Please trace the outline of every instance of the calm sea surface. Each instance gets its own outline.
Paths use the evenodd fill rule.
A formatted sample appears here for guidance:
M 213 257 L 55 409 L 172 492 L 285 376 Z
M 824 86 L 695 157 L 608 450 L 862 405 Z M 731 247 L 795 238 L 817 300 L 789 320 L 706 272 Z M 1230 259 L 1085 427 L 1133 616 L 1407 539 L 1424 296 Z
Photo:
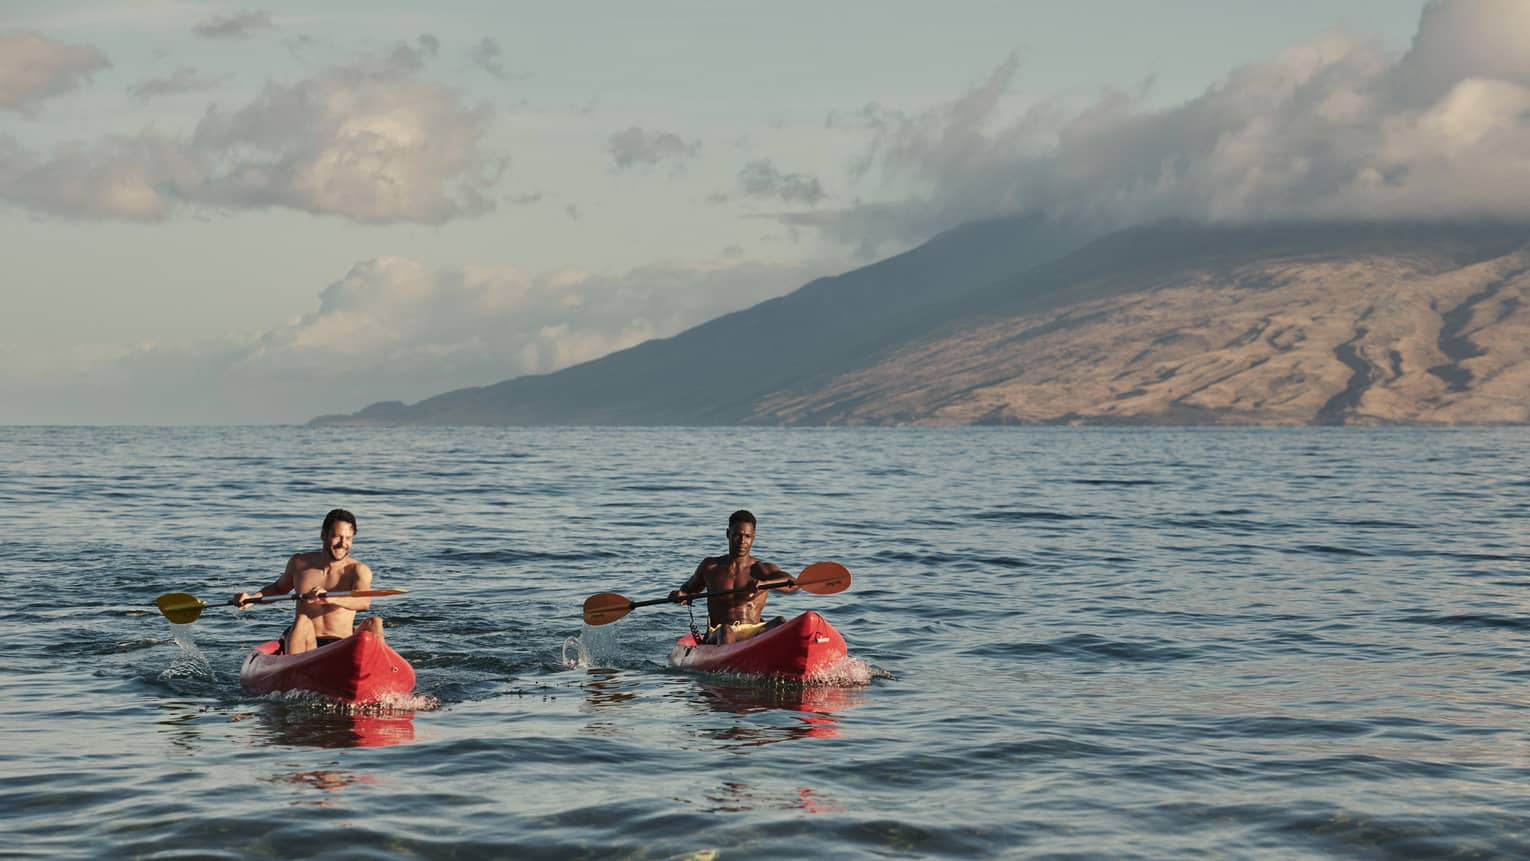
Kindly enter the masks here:
M 0 428 L 0 857 L 123 858 L 1419 858 L 1530 857 L 1530 430 L 741 430 L 315 429 Z M 393 644 L 418 670 L 418 696 L 389 712 L 350 714 L 299 699 L 245 695 L 236 680 L 243 653 L 284 627 L 291 609 L 211 607 L 195 624 L 172 626 L 151 604 L 158 594 L 185 590 L 211 602 L 269 583 L 293 551 L 315 549 L 323 512 L 339 505 L 359 516 L 355 555 L 373 566 L 376 585 L 412 591 L 375 602 Z M 727 514 L 745 506 L 760 517 L 755 554 L 794 571 L 815 560 L 840 560 L 854 573 L 844 594 L 773 596 L 775 612 L 820 611 L 844 634 L 854 660 L 838 684 L 793 689 L 671 671 L 665 658 L 689 620 L 681 606 L 642 607 L 612 626 L 585 628 L 579 605 L 595 591 L 662 598 L 707 554 L 724 552 Z

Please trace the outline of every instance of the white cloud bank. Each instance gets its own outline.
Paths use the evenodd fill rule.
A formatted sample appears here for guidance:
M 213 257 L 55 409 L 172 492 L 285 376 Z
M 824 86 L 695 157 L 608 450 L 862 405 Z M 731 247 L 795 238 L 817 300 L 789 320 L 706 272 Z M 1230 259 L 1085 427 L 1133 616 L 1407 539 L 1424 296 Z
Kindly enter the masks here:
M 136 135 L 63 145 L 44 155 L 27 150 L 13 139 L 0 136 L 0 199 L 37 212 L 78 219 L 160 220 L 185 206 L 237 209 L 282 207 L 369 223 L 414 222 L 436 224 L 489 211 L 494 208 L 493 191 L 505 162 L 487 152 L 485 141 L 495 114 L 489 105 L 465 106 L 458 90 L 420 78 L 425 52 L 401 44 L 387 55 L 329 69 L 292 85 L 269 84 L 252 103 L 231 112 L 210 106 L 190 136 L 173 136 L 149 128 Z M 0 93 L 16 90 L 19 75 L 0 66 Z
M 32 116 L 40 102 L 73 90 L 94 73 L 112 65 L 103 53 L 92 47 L 71 45 L 53 40 L 32 31 L 0 31 L 0 108 Z
M 1317 218 L 1391 219 L 1491 217 L 1530 219 L 1530 1 L 1525 0 L 1436 0 L 1425 7 L 1412 48 L 1398 58 L 1375 41 L 1333 31 L 1292 47 L 1271 60 L 1242 67 L 1199 97 L 1169 109 L 1147 110 L 1140 97 L 1114 91 L 1074 114 L 1051 103 L 1037 104 L 1016 118 L 1004 111 L 1004 97 L 1020 66 L 1012 58 L 964 97 L 918 114 L 869 106 L 850 120 L 872 135 L 859 174 L 909 192 L 906 197 L 837 210 L 790 214 L 786 223 L 820 228 L 835 239 L 873 249 L 886 241 L 907 244 L 970 220 L 1034 210 L 1111 228 L 1168 216 L 1223 222 Z
M 742 262 L 651 265 L 616 276 L 567 271 L 531 277 L 503 268 L 459 267 L 432 271 L 409 259 L 379 258 L 357 263 L 347 275 L 320 291 L 318 309 L 272 331 L 187 345 L 142 345 L 127 349 L 94 348 L 63 356 L 27 355 L 0 347 L 0 423 L 109 422 L 161 424 L 302 422 L 318 414 L 353 411 L 380 400 L 414 401 L 449 390 L 559 369 L 680 330 L 788 291 L 822 273 L 806 264 L 771 266 Z

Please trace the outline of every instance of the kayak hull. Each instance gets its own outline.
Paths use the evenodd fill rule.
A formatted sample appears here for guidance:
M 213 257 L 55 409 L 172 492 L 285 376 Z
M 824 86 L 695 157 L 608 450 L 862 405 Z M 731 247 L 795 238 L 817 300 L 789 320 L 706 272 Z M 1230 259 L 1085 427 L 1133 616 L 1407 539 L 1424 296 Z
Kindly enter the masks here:
M 698 644 L 691 633 L 681 637 L 672 649 L 669 663 L 675 667 L 692 671 L 748 674 L 802 681 L 810 680 L 845 657 L 848 649 L 842 636 L 819 614 L 809 611 L 785 623 L 741 642 L 725 645 Z
M 296 655 L 276 655 L 279 643 L 273 640 L 255 647 L 245 658 L 240 671 L 241 685 L 251 693 L 305 691 L 323 695 L 347 703 L 367 703 L 392 695 L 407 695 L 414 689 L 415 671 L 405 659 L 369 631 L 361 631 L 339 641 Z

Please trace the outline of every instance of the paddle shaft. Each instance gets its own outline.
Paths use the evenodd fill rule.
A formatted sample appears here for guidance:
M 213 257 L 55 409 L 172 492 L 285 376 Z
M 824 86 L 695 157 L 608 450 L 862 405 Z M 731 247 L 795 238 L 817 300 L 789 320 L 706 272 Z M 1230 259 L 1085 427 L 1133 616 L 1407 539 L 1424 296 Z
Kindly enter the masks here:
M 155 604 L 166 618 L 177 624 L 185 624 L 195 621 L 209 605 L 189 593 L 170 593 L 157 597 Z M 378 590 L 356 590 L 321 593 L 318 597 L 334 597 L 377 598 L 407 593 L 408 589 L 382 589 Z M 265 596 L 240 602 L 233 599 L 221 603 L 222 606 L 244 607 L 248 605 L 303 600 L 303 595 L 288 594 L 279 596 Z
M 771 589 L 789 586 L 790 582 L 783 581 L 762 585 L 741 587 L 732 589 L 698 593 L 687 596 L 678 602 L 671 602 L 669 598 L 654 599 L 637 602 L 629 602 L 631 608 L 668 603 L 682 603 L 686 601 L 694 601 L 700 599 L 750 592 L 756 589 Z
M 380 597 L 398 594 L 400 590 L 390 590 L 365 590 L 326 592 L 321 593 L 315 597 L 327 598 L 332 597 Z M 233 606 L 247 606 L 253 604 L 277 603 L 287 601 L 302 600 L 305 596 L 298 594 L 290 594 L 279 596 L 268 596 L 257 599 L 248 599 L 242 602 L 237 602 L 232 599 L 224 603 Z

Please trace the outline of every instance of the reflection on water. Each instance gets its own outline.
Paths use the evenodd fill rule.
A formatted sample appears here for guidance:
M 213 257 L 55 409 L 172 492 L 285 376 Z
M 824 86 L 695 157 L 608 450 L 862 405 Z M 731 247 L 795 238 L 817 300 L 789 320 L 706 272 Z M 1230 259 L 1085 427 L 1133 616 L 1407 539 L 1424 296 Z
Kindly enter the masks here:
M 408 743 L 414 740 L 413 711 L 383 711 L 379 712 L 328 710 L 278 703 L 265 704 L 255 712 L 266 743 L 322 748 L 377 747 Z M 249 715 L 241 715 L 232 719 L 238 720 Z
M 588 679 L 581 683 L 589 706 L 596 709 L 618 705 L 635 699 L 637 695 L 635 691 L 639 689 L 639 680 L 635 679 L 623 680 L 619 668 L 591 667 L 587 670 Z
M 198 722 L 208 709 L 206 705 L 182 701 L 160 702 L 157 707 L 168 714 L 156 722 L 165 729 L 160 730 L 175 752 L 180 754 L 195 755 L 202 734 Z
M 320 769 L 315 770 L 276 774 L 266 778 L 261 778 L 261 782 L 271 784 L 287 784 L 319 790 L 325 793 L 336 792 L 357 784 L 376 784 L 375 778 L 336 769 Z M 308 805 L 320 807 L 331 807 L 335 804 L 327 797 L 292 801 L 293 805 Z
M 817 790 L 801 786 L 791 790 L 772 790 L 760 788 L 744 782 L 734 781 L 724 781 L 704 794 L 702 799 L 707 813 L 730 812 L 748 812 L 756 810 L 800 810 L 810 814 L 847 812 L 845 808 Z
M 589 713 L 616 711 L 631 707 L 636 699 L 639 682 L 635 680 L 622 680 L 620 669 L 604 667 L 588 667 L 586 680 L 579 684 L 586 700 L 580 710 Z M 581 728 L 580 733 L 597 736 L 615 736 L 620 734 L 621 726 L 618 721 L 607 719 L 590 720 Z
M 700 736 L 716 741 L 724 742 L 729 746 L 758 746 L 802 738 L 824 738 L 837 736 L 838 730 L 832 717 L 816 716 L 812 718 L 799 718 L 803 724 L 768 726 L 737 725 L 721 728 L 707 728 L 699 731 Z
M 865 700 L 865 688 L 805 685 L 779 682 L 736 683 L 696 682 L 691 696 L 713 712 L 747 715 L 777 710 L 800 712 L 791 716 L 796 722 L 783 725 L 759 725 L 740 722 L 721 728 L 703 728 L 699 734 L 715 740 L 747 745 L 760 745 L 800 738 L 833 738 L 839 735 L 837 714 Z
M 866 688 L 793 684 L 784 682 L 728 683 L 704 681 L 695 683 L 695 691 L 699 698 L 716 711 L 746 714 L 773 709 L 785 709 L 830 715 L 863 702 L 866 697 Z
M 695 729 L 696 735 L 733 746 L 756 746 L 802 738 L 831 738 L 839 736 L 839 713 L 864 701 L 868 690 L 862 686 L 840 687 L 751 678 L 719 680 L 716 675 L 697 680 L 687 675 L 687 682 L 664 696 L 702 705 L 705 713 L 746 716 L 778 711 L 792 712 L 790 722 L 772 724 L 730 719 L 723 724 L 702 726 Z M 584 725 L 579 732 L 595 735 L 618 735 L 622 725 L 616 713 L 642 707 L 641 697 L 645 682 L 643 675 L 608 667 L 587 667 L 585 680 L 579 685 L 585 697 L 584 712 L 603 716 Z
M 847 808 L 833 803 L 822 796 L 814 790 L 807 788 L 799 788 L 798 793 L 800 807 L 806 812 L 812 814 L 846 812 Z

